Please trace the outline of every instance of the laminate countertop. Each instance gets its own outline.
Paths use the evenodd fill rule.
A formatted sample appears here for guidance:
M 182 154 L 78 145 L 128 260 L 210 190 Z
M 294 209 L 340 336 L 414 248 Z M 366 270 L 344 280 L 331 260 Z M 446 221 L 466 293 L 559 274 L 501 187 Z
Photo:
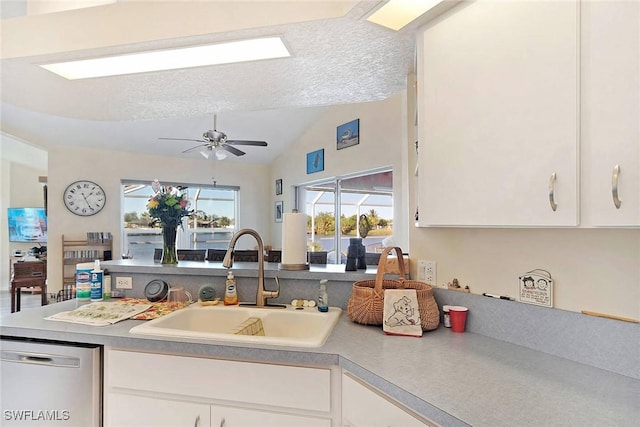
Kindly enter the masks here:
M 127 320 L 110 326 L 96 327 L 45 320 L 46 316 L 76 308 L 77 301 L 69 301 L 25 310 L 0 318 L 0 334 L 4 337 L 30 338 L 105 345 L 128 349 L 301 365 L 337 365 L 359 377 L 430 420 L 445 426 L 638 426 L 640 422 L 640 380 L 607 371 L 473 333 L 454 333 L 443 326 L 418 338 L 385 335 L 380 327 L 364 326 L 351 322 L 344 312 L 338 324 L 324 345 L 318 348 L 262 346 L 237 343 L 216 343 L 187 339 L 173 339 L 133 336 L 129 330 L 143 321 Z

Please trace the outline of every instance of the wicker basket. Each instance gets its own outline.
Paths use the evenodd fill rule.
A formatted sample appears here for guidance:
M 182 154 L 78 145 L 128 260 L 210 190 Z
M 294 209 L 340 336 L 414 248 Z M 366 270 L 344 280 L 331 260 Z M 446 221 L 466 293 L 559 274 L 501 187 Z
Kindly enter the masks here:
M 434 297 L 432 285 L 413 280 L 405 280 L 404 262 L 398 262 L 400 272 L 399 279 L 385 279 L 386 258 L 391 250 L 395 250 L 399 260 L 403 257 L 401 249 L 397 247 L 386 247 L 381 255 L 375 280 L 363 280 L 354 282 L 352 293 L 347 306 L 347 315 L 354 322 L 367 325 L 383 325 L 384 295 L 385 289 L 416 289 L 421 321 L 422 331 L 429 331 L 437 328 L 440 321 L 440 313 Z

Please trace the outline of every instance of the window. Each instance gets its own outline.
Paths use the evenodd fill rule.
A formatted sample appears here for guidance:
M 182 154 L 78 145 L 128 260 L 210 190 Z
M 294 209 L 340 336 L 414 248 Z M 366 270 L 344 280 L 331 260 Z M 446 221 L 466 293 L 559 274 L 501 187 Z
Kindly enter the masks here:
M 391 169 L 343 177 L 311 184 L 298 188 L 300 199 L 305 201 L 304 211 L 307 215 L 308 247 L 309 252 L 324 251 L 328 252 L 327 263 L 346 263 L 347 250 L 350 238 L 361 237 L 368 252 L 380 252 L 385 245 L 383 241 L 393 235 L 393 174 Z
M 238 198 L 239 188 L 230 186 L 176 184 L 161 181 L 163 185 L 180 185 L 188 187 L 185 191 L 188 195 L 191 206 L 195 213 L 194 218 L 184 219 L 182 231 L 179 227 L 177 245 L 178 249 L 226 249 L 233 234 L 237 229 L 236 219 L 238 218 Z M 147 214 L 146 203 L 153 194 L 150 183 L 145 182 L 125 181 L 122 186 L 123 192 L 123 246 L 126 256 L 141 259 L 153 259 L 154 249 L 162 247 L 162 238 L 160 228 L 150 226 L 151 217 Z

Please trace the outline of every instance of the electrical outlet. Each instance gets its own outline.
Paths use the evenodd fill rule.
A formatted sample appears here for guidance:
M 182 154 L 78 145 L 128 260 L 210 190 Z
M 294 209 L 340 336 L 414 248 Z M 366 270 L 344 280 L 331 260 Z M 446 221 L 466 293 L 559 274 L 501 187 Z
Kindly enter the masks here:
M 117 290 L 118 289 L 132 289 L 132 278 L 130 277 L 116 277 L 116 281 L 115 281 Z
M 436 265 L 436 261 L 420 260 L 418 262 L 418 280 L 425 282 L 433 286 L 437 286 Z

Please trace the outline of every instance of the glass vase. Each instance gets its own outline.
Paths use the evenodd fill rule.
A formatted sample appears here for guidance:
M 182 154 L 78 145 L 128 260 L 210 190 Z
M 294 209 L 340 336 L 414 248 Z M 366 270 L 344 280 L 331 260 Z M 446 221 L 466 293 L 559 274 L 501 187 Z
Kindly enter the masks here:
M 178 263 L 176 245 L 177 227 L 170 225 L 165 225 L 162 230 L 163 240 L 163 252 L 161 262 L 161 264 L 166 265 L 177 265 Z

